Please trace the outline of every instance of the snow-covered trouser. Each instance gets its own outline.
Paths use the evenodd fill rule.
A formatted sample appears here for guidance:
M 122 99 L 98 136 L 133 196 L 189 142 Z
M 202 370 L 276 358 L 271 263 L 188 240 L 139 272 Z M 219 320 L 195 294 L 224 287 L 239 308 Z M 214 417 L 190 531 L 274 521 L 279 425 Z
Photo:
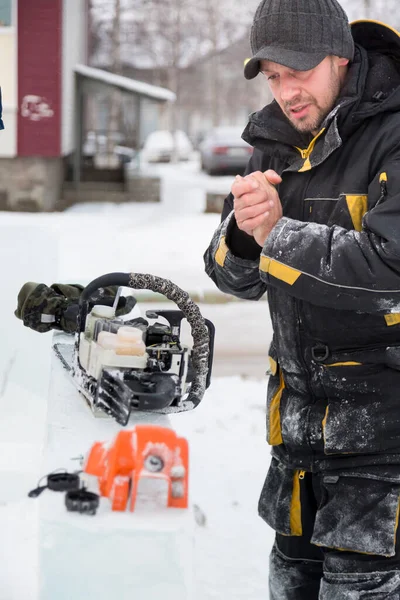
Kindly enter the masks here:
M 400 489 L 397 483 L 390 489 L 380 480 L 370 479 L 366 482 L 361 478 L 344 476 L 342 485 L 337 475 L 329 474 L 315 475 L 305 472 L 300 480 L 299 491 L 301 518 L 301 535 L 284 535 L 277 533 L 270 560 L 270 600 L 400 600 L 400 541 L 397 537 Z M 260 512 L 267 517 L 265 485 L 260 500 Z M 283 514 L 276 514 L 276 524 L 282 523 Z M 278 499 L 281 507 L 285 505 L 284 494 Z M 295 527 L 296 516 L 291 515 L 291 525 Z M 291 507 L 297 502 L 292 496 Z
M 272 551 L 270 561 L 270 591 L 269 600 L 400 600 L 400 570 L 393 567 L 383 571 L 385 565 L 379 565 L 383 570 L 373 570 L 379 568 L 371 559 L 367 564 L 358 562 L 356 556 L 351 564 L 343 565 L 343 571 L 340 570 L 341 560 L 332 553 L 331 560 L 319 561 L 295 559 L 285 556 L 275 544 Z M 344 568 L 350 569 L 351 565 L 351 570 L 345 572 Z M 371 569 L 366 572 L 361 569 Z

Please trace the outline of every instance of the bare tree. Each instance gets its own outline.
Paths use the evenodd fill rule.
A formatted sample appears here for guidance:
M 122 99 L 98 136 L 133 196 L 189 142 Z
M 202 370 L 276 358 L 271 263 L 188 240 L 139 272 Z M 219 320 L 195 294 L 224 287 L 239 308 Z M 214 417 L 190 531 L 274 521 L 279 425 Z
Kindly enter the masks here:
M 180 83 L 181 70 L 208 54 L 215 56 L 210 83 L 213 121 L 216 125 L 220 121 L 219 82 L 221 74 L 216 56 L 217 52 L 230 45 L 243 36 L 251 21 L 258 0 L 249 0 L 245 3 L 234 0 L 168 0 L 120 0 L 122 20 L 121 27 L 121 54 L 134 64 L 153 68 L 155 79 L 152 83 L 165 85 L 175 92 L 177 99 L 175 106 L 175 114 L 179 113 Z M 96 16 L 102 25 L 103 34 L 111 48 L 112 28 L 104 22 L 110 19 L 110 0 L 93 0 L 97 10 Z M 172 127 L 176 121 L 176 117 L 172 116 Z
M 212 66 L 210 73 L 211 109 L 213 126 L 217 126 L 221 120 L 221 98 L 220 81 L 223 76 L 218 58 L 218 51 L 225 46 L 230 45 L 233 41 L 241 36 L 248 25 L 250 14 L 247 7 L 247 12 L 242 19 L 237 19 L 236 15 L 232 14 L 232 9 L 228 10 L 227 1 L 218 3 L 213 0 L 204 0 L 201 12 L 201 20 L 205 23 L 206 27 L 207 35 L 205 39 L 209 46 Z M 238 23 L 244 24 L 244 30 L 243 26 L 239 27 Z
M 365 15 L 367 19 L 370 19 L 371 7 L 371 0 L 364 0 L 364 5 Z

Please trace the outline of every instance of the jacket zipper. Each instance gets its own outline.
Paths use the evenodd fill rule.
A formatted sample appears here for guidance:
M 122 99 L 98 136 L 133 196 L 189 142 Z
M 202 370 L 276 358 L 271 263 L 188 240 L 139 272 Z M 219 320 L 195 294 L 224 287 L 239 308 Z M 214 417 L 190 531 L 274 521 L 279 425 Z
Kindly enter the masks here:
M 380 177 L 380 193 L 381 193 L 380 197 L 373 208 L 377 207 L 386 197 L 387 195 L 387 177 L 386 173 L 382 173 Z

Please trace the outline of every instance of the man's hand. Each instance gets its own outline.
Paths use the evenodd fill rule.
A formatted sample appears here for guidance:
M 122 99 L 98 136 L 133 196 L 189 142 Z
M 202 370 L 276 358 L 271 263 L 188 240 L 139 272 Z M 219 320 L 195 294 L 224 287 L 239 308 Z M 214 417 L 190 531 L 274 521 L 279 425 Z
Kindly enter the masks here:
M 282 216 L 282 208 L 279 196 L 274 186 L 278 184 L 282 181 L 281 177 L 273 170 L 269 170 L 264 173 L 258 171 L 250 174 L 244 177 L 237 176 L 232 186 L 231 190 L 234 197 L 234 208 L 235 216 L 238 228 L 253 236 L 257 243 L 262 247 L 264 244 L 270 232 Z

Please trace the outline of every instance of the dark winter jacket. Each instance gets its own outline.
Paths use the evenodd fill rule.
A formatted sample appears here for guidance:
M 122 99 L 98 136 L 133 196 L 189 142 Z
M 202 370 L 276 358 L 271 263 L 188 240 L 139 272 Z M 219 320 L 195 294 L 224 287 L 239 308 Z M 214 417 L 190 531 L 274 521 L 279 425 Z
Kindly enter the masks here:
M 255 149 L 246 173 L 273 168 L 283 177 L 278 189 L 283 208 L 283 215 L 261 249 L 254 239 L 238 229 L 234 218 L 232 194 L 226 198 L 222 221 L 205 255 L 206 271 L 221 290 L 241 298 L 257 300 L 267 291 L 274 334 L 270 355 L 272 374 L 269 381 L 267 428 L 274 455 L 290 468 L 314 470 L 381 464 L 400 463 L 400 41 L 389 27 L 385 38 L 375 34 L 372 24 L 365 24 L 352 32 L 357 43 L 355 56 L 337 104 L 325 120 L 319 134 L 311 141 L 293 129 L 275 102 L 252 115 L 243 136 Z

